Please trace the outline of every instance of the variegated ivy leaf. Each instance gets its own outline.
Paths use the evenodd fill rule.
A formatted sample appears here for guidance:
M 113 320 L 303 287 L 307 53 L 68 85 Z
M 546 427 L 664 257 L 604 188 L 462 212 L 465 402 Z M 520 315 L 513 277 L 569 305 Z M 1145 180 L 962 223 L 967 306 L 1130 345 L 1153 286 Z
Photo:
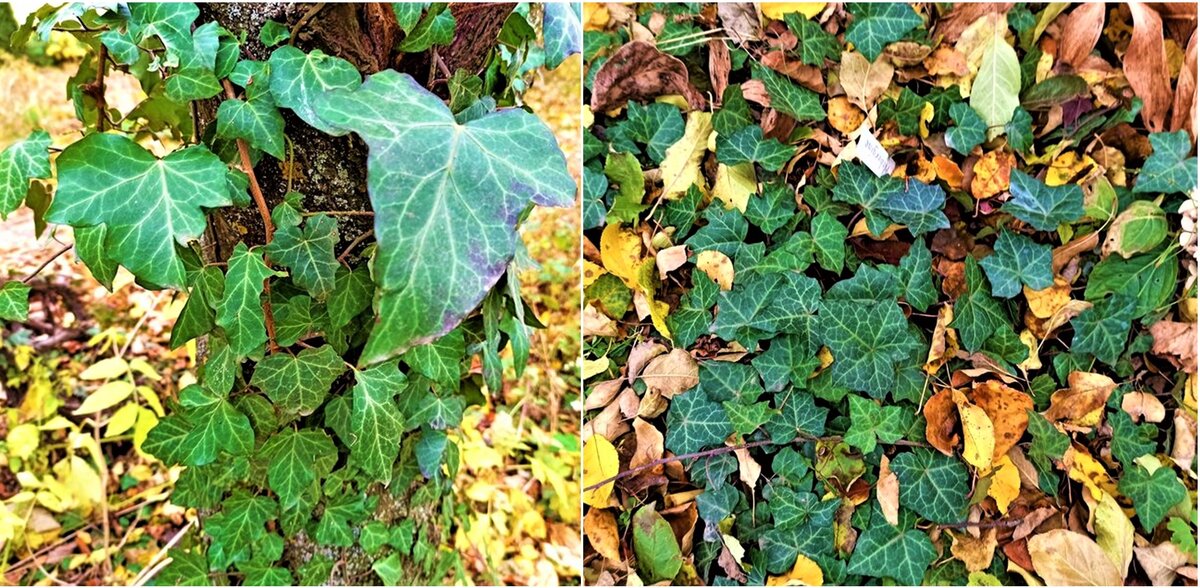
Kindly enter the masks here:
M 1001 209 L 1040 231 L 1054 231 L 1060 223 L 1071 222 L 1083 216 L 1083 192 L 1080 186 L 1074 183 L 1052 187 L 1020 170 L 1013 170 L 1011 174 L 1010 198 Z
M 348 61 L 328 55 L 319 50 L 305 52 L 292 46 L 284 46 L 273 51 L 269 59 L 270 78 L 269 85 L 271 93 L 278 106 L 290 109 L 306 123 L 322 132 L 333 133 L 334 128 L 318 117 L 314 109 L 316 97 L 335 89 L 354 89 L 361 84 L 361 76 L 356 68 Z
M 856 2 L 847 4 L 847 8 L 854 17 L 847 30 L 845 37 L 860 52 L 869 60 L 874 61 L 887 45 L 900 39 L 924 22 L 908 3 L 890 2 L 872 3 Z
M 35 178 L 49 178 L 52 172 L 50 163 L 49 152 L 51 141 L 49 134 L 41 129 L 33 132 L 27 137 L 10 145 L 0 153 L 0 219 L 6 219 L 8 214 L 17 209 L 25 198 L 30 189 L 30 181 Z
M 206 226 L 205 209 L 230 206 L 232 202 L 224 163 L 204 146 L 192 146 L 173 152 L 161 160 L 124 135 L 90 134 L 65 149 L 56 160 L 59 184 L 54 200 L 46 214 L 46 221 L 80 227 L 105 225 L 105 255 L 129 269 L 137 277 L 154 285 L 182 287 L 185 281 L 183 264 L 175 248 L 200 237 Z
M 949 227 L 949 221 L 942 210 L 945 203 L 945 194 L 941 186 L 925 184 L 912 179 L 898 180 L 890 176 L 878 177 L 861 163 L 842 163 L 838 169 L 838 182 L 833 190 L 834 197 L 838 200 L 861 206 L 865 214 L 868 228 L 872 234 L 882 235 L 891 222 L 906 225 L 911 233 L 918 235 Z
M 568 57 L 573 54 L 580 53 L 582 49 L 582 32 L 580 24 L 581 14 L 581 4 L 573 2 L 550 2 L 542 4 L 544 12 L 543 21 L 543 29 L 545 56 L 545 64 L 548 69 L 555 69 Z
M 533 115 L 517 108 L 484 115 L 461 125 L 446 106 L 411 77 L 389 70 L 373 75 L 358 90 L 330 92 L 317 99 L 316 112 L 339 133 L 355 132 L 369 145 L 368 186 L 375 215 L 375 228 L 379 247 L 374 271 L 380 291 L 379 318 L 361 358 L 364 365 L 379 362 L 449 332 L 478 305 L 503 272 L 517 247 L 516 219 L 528 204 L 568 206 L 577 189 L 551 131 Z

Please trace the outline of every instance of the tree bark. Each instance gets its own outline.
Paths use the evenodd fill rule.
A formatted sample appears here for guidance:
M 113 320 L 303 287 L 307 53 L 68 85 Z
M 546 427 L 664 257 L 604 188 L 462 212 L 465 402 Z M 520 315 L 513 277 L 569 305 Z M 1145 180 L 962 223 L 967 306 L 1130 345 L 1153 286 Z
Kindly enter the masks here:
M 516 4 L 455 4 L 450 7 L 457 20 L 455 41 L 451 45 L 420 54 L 399 54 L 393 49 L 403 37 L 389 3 L 347 4 L 201 3 L 201 22 L 215 21 L 244 40 L 241 58 L 266 61 L 274 48 L 264 47 L 258 38 L 261 27 L 270 19 L 294 29 L 294 45 L 305 51 L 318 49 L 351 62 L 364 76 L 390 68 L 413 75 L 417 80 L 430 85 L 439 58 L 452 71 L 460 67 L 477 74 L 486 63 L 502 25 Z M 310 127 L 286 109 L 282 109 L 288 143 L 287 160 L 282 162 L 264 154 L 253 167 L 268 206 L 275 207 L 290 190 L 304 194 L 303 207 L 310 211 L 371 211 L 367 188 L 367 147 L 354 134 L 334 138 Z M 283 561 L 295 571 L 318 553 L 337 561 L 329 584 L 375 584 L 371 565 L 374 559 L 357 548 L 337 549 L 320 546 L 302 533 L 288 540 Z M 252 246 L 264 243 L 263 224 L 254 206 L 241 209 L 224 209 L 211 215 L 203 250 L 208 261 L 225 261 L 240 240 Z M 406 488 L 374 488 L 371 492 L 381 497 L 374 519 L 389 523 L 410 519 L 417 523 L 417 535 L 423 534 L 434 544 L 446 542 L 451 532 L 437 525 L 438 504 L 410 509 L 410 498 L 424 484 L 420 480 Z M 340 240 L 338 254 L 373 228 L 373 218 L 365 215 L 334 215 L 338 223 Z M 198 106 L 199 133 L 212 133 L 220 99 L 213 99 Z M 412 560 L 405 561 L 406 584 L 440 584 L 444 578 L 429 578 L 425 567 Z M 371 239 L 355 246 L 352 261 Z M 438 90 L 445 96 L 445 83 Z

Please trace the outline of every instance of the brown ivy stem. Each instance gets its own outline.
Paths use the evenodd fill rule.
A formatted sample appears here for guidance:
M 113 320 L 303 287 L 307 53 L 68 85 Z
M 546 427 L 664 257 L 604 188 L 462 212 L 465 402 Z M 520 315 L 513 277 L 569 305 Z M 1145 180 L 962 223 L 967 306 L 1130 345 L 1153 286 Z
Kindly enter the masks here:
M 374 230 L 371 229 L 361 234 L 351 241 L 337 258 L 338 263 L 344 263 L 345 258 L 359 245 L 374 234 Z
M 967 528 L 1009 528 L 1018 526 L 1024 521 L 1021 519 L 1003 519 L 995 521 L 978 521 L 980 522 L 965 521 L 956 523 L 940 524 L 936 526 L 942 528 L 958 529 Z
M 306 25 L 325 7 L 325 3 L 317 3 L 305 13 L 291 30 L 289 36 L 288 45 L 293 46 L 299 32 Z
M 105 123 L 107 120 L 105 90 L 105 76 L 107 68 L 107 61 L 108 57 L 107 48 L 102 42 L 99 47 L 96 79 L 94 83 L 94 96 L 97 103 L 98 116 L 97 121 L 97 131 L 103 133 L 105 130 Z
M 269 245 L 273 239 L 274 229 L 269 209 L 255 174 L 251 160 L 248 146 L 242 138 L 236 140 L 243 170 L 248 177 L 250 190 L 264 226 L 265 244 Z M 263 299 L 264 320 L 268 336 L 268 352 L 274 354 L 279 348 L 276 342 L 275 324 L 270 299 L 271 293 L 269 279 L 263 281 L 265 297 Z M 227 99 L 236 99 L 236 95 L 230 80 L 226 79 L 223 83 Z M 264 263 L 270 266 L 270 262 L 264 253 Z
M 27 284 L 43 270 L 56 259 L 74 247 L 74 244 L 67 244 L 58 250 L 50 257 L 43 262 L 34 270 L 20 281 Z
M 709 457 L 775 443 L 768 439 L 730 446 L 726 446 L 704 451 L 662 458 L 647 463 L 621 472 L 613 476 L 584 488 L 584 492 L 590 491 L 624 478 L 630 477 L 644 471 L 660 465 L 693 459 Z M 821 437 L 802 435 L 787 443 L 801 443 L 821 441 L 839 441 L 843 438 L 839 436 Z M 928 447 L 927 444 L 909 441 L 901 439 L 891 443 L 879 443 L 886 445 L 921 447 Z

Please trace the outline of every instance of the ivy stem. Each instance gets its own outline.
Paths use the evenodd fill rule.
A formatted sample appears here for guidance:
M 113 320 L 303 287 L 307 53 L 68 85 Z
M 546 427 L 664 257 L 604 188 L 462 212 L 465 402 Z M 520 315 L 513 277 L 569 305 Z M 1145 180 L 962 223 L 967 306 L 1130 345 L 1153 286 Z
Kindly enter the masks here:
M 361 234 L 351 241 L 337 258 L 338 263 L 345 263 L 345 258 L 359 245 L 374 234 L 374 230 L 371 229 Z
M 242 167 L 248 178 L 250 191 L 259 213 L 264 226 L 265 244 L 269 245 L 273 239 L 274 227 L 271 218 L 270 212 L 255 174 L 251 160 L 248 146 L 244 140 L 239 138 L 236 142 L 240 157 Z M 264 312 L 264 320 L 268 336 L 268 348 L 270 353 L 275 353 L 279 349 L 276 341 L 275 324 L 270 299 L 271 294 L 269 278 L 263 282 L 265 296 L 262 303 Z M 227 99 L 236 99 L 236 95 L 230 81 L 226 78 L 223 83 Z M 270 266 L 270 261 L 264 253 L 264 263 Z
M 73 248 L 75 244 L 66 244 L 41 264 L 23 279 L 22 278 L 22 283 L 28 283 L 35 277 L 53 261 Z
M 966 521 L 954 523 L 942 524 L 936 525 L 941 528 L 959 529 L 966 528 L 1007 528 L 1019 526 L 1023 521 L 1023 519 L 1003 519 L 994 521 L 977 521 L 979 522 Z
M 107 67 L 108 54 L 106 45 L 100 43 L 97 60 L 98 60 L 96 78 L 94 84 L 94 97 L 96 101 L 98 114 L 97 123 L 97 131 L 101 133 L 105 132 L 105 124 L 107 120 L 105 90 L 105 78 Z

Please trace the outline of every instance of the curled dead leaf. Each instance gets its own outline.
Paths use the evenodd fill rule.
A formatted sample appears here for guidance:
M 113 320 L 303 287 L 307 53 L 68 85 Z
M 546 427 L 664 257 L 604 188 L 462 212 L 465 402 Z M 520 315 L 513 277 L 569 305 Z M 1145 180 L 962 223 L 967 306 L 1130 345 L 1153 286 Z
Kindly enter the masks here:
M 959 423 L 957 409 L 950 389 L 943 389 L 938 392 L 928 399 L 923 408 L 923 414 L 926 420 L 926 439 L 936 449 L 946 455 L 953 456 L 961 438 L 956 432 Z
M 850 102 L 868 113 L 891 83 L 894 73 L 894 68 L 885 58 L 880 57 L 873 63 L 860 53 L 856 52 L 843 52 L 839 72 L 839 81 Z
M 1034 570 L 1048 585 L 1083 585 L 1104 586 L 1123 585 L 1124 579 L 1096 542 L 1085 535 L 1064 529 L 1057 529 L 1028 538 L 1028 548 Z
M 1166 413 L 1164 405 L 1154 395 L 1144 392 L 1135 391 L 1125 394 L 1121 399 L 1121 409 L 1131 416 L 1134 422 L 1144 421 L 1151 423 L 1160 423 L 1165 419 Z
M 1083 427 L 1092 427 L 1098 423 L 1104 407 L 1111 393 L 1116 389 L 1117 385 L 1112 379 L 1105 375 L 1087 372 L 1075 371 L 1068 375 L 1068 388 L 1054 392 L 1050 400 L 1050 406 L 1043 414 L 1050 422 L 1066 421 L 1071 424 Z
M 889 524 L 897 525 L 899 520 L 899 483 L 897 475 L 890 468 L 890 459 L 885 455 L 881 456 L 878 480 L 876 484 L 876 495 L 880 506 L 880 510 Z
M 1081 69 L 1085 60 L 1097 43 L 1103 28 L 1105 17 L 1105 5 L 1101 3 L 1084 3 L 1059 19 L 1064 22 L 1061 32 L 1057 58 L 1060 63 L 1065 63 L 1077 70 Z
M 650 43 L 635 41 L 622 46 L 596 73 L 590 105 L 593 111 L 599 113 L 623 106 L 630 100 L 647 101 L 664 95 L 677 94 L 683 96 L 692 110 L 701 110 L 706 106 L 705 98 L 690 82 L 686 65 L 678 59 L 661 52 Z
M 1150 332 L 1154 339 L 1151 351 L 1156 355 L 1166 357 L 1171 360 L 1174 365 L 1188 373 L 1197 373 L 1197 367 L 1196 343 L 1197 337 L 1196 322 L 1184 323 L 1163 320 L 1150 325 Z
M 1171 79 L 1163 33 L 1163 24 L 1158 12 L 1141 2 L 1130 2 L 1128 6 L 1133 19 L 1133 35 L 1122 61 L 1125 75 L 1137 96 L 1143 100 L 1142 119 L 1151 132 L 1164 131 L 1166 117 L 1173 101 L 1170 80 Z

